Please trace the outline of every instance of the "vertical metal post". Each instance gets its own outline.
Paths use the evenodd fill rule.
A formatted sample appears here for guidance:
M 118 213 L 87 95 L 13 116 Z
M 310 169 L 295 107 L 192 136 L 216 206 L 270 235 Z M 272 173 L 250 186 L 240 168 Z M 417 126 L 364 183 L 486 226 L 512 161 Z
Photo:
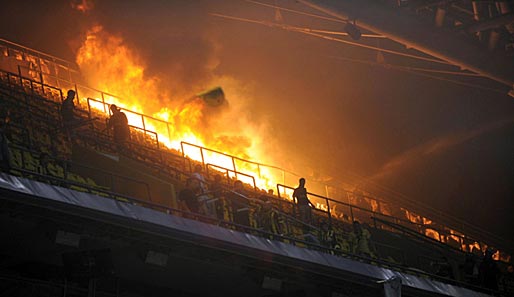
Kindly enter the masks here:
M 203 153 L 203 147 L 200 147 L 200 150 L 202 162 L 202 166 L 205 166 L 204 154 Z
M 20 87 L 24 88 L 23 87 L 22 78 L 21 68 L 19 64 L 17 67 L 18 68 L 18 72 L 20 81 Z
M 328 212 L 328 216 L 329 226 L 332 226 L 332 219 L 330 206 L 328 198 L 326 198 L 326 203 Z
M 88 116 L 90 120 L 92 118 L 91 109 L 90 100 L 89 100 L 90 98 L 87 99 L 88 111 Z
M 171 145 L 171 134 L 169 124 L 167 121 L 166 123 L 168 135 L 168 139 L 170 142 L 170 147 Z
M 59 75 L 58 67 L 57 66 L 57 62 L 56 64 L 55 59 L 51 59 L 54 61 L 52 61 L 56 79 L 56 83 L 58 88 L 61 89 Z
M 44 86 L 43 86 L 44 84 L 43 73 L 41 65 L 41 59 L 38 55 L 38 60 L 37 58 L 38 64 L 40 77 L 40 81 L 42 85 L 43 91 L 43 95 L 44 93 Z
M 230 178 L 229 171 L 230 170 L 226 169 L 227 182 L 230 186 Z
M 104 113 L 108 114 L 107 113 L 106 106 L 104 95 L 104 92 L 101 92 L 102 102 Z
M 349 206 L 350 208 L 351 221 L 354 222 L 355 221 L 353 213 L 353 209 L 351 205 Z
M 236 165 L 235 160 L 233 156 L 231 156 L 233 167 L 234 172 L 238 171 L 236 169 Z
M 74 84 L 74 89 L 75 91 L 78 104 L 80 105 L 80 99 L 77 87 L 77 84 Z

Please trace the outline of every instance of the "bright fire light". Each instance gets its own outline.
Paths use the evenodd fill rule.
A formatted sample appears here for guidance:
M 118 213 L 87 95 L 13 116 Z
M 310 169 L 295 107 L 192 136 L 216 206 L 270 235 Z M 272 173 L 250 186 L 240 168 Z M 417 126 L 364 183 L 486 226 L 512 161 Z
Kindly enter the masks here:
M 224 114 L 217 113 L 216 123 L 226 121 L 226 128 L 231 131 L 221 131 L 206 127 L 205 123 L 209 116 L 209 107 L 204 100 L 198 98 L 183 101 L 172 107 L 165 105 L 179 100 L 171 100 L 169 92 L 163 91 L 158 77 L 145 75 L 145 65 L 134 51 L 125 45 L 122 38 L 109 34 L 100 26 L 95 26 L 90 30 L 77 54 L 76 60 L 83 74 L 91 85 L 106 93 L 117 95 L 113 96 L 104 95 L 105 102 L 112 103 L 123 109 L 127 116 L 130 125 L 158 133 L 159 142 L 169 147 L 178 150 L 183 150 L 186 155 L 192 159 L 228 169 L 233 171 L 235 162 L 228 156 L 210 151 L 203 151 L 203 156 L 199 148 L 191 146 L 181 147 L 181 142 L 189 143 L 243 159 L 252 159 L 262 161 L 267 159 L 260 144 L 260 135 L 256 134 L 259 129 L 250 123 L 246 122 L 231 122 L 233 117 L 223 118 Z M 282 174 L 273 172 L 265 167 L 258 168 L 253 164 L 238 160 L 236 168 L 239 173 L 236 178 L 253 186 L 254 182 L 250 176 L 254 176 L 256 187 L 264 189 L 275 188 L 276 184 L 281 182 Z M 92 108 L 102 112 L 109 113 L 102 103 L 92 104 Z M 229 172 L 229 176 L 235 177 L 234 172 Z M 151 115 L 143 118 L 142 114 Z M 233 94 L 238 90 L 231 90 Z

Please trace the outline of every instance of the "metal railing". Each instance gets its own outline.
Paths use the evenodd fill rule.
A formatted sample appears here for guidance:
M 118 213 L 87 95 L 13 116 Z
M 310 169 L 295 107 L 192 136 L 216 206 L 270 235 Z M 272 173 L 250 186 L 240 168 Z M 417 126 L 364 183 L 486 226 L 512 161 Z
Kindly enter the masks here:
M 261 170 L 262 168 L 266 168 L 278 170 L 284 175 L 289 172 L 277 166 L 274 166 L 261 163 L 245 159 L 232 155 L 216 150 L 208 148 L 202 146 L 187 142 L 181 141 L 181 150 L 184 157 L 188 156 L 184 148 L 188 146 L 196 148 L 200 150 L 201 160 L 202 164 L 204 165 L 208 162 L 205 157 L 205 153 L 213 153 L 217 155 L 226 157 L 231 159 L 232 169 L 235 172 L 239 172 L 236 163 L 238 161 L 245 163 L 250 164 L 257 166 L 257 171 L 259 179 L 262 177 Z
M 124 181 L 123 183 L 141 185 L 145 190 L 148 201 L 152 201 L 151 191 L 148 183 L 125 176 L 106 171 L 101 169 L 59 158 L 48 156 L 48 160 L 53 164 L 62 168 L 63 174 L 61 181 L 65 183 L 70 183 L 76 186 L 85 187 L 97 191 L 107 193 L 110 195 L 114 195 L 116 190 L 115 179 L 120 179 Z M 47 169 L 43 167 L 46 164 L 41 164 L 41 160 L 38 156 L 42 153 L 18 145 L 10 144 L 11 151 L 12 149 L 20 151 L 21 160 L 21 167 L 13 166 L 12 170 L 21 170 L 26 174 L 35 174 L 48 177 L 49 175 L 59 180 L 59 177 L 44 173 Z M 95 187 L 88 184 L 70 180 L 70 174 L 76 174 L 75 171 L 70 170 L 70 168 L 82 168 L 88 170 L 90 170 L 108 177 L 109 183 L 108 187 L 110 191 L 99 185 Z M 29 163 L 24 152 L 30 154 L 32 159 L 37 161 L 36 167 L 28 166 Z
M 329 198 L 325 196 L 318 195 L 313 193 L 308 193 L 311 195 L 321 199 L 325 200 L 325 210 L 330 220 L 332 219 L 333 213 L 333 207 L 331 207 L 330 203 L 342 205 L 347 208 L 351 220 L 355 219 L 354 212 L 363 212 L 375 217 L 379 216 L 385 218 L 398 224 L 402 223 L 422 234 L 428 228 L 436 230 L 440 237 L 443 234 L 447 237 L 450 236 L 459 238 L 460 244 L 471 239 L 462 235 L 450 234 L 434 227 L 433 225 L 425 225 L 416 223 L 396 217 L 390 216 L 347 203 L 343 203 Z M 183 157 L 185 151 L 184 146 L 190 146 L 195 147 L 200 150 L 202 157 L 202 162 L 206 167 L 205 160 L 204 151 L 223 155 L 223 156 L 231 158 L 233 168 L 237 168 L 236 164 L 236 160 L 258 165 L 258 167 L 267 165 L 256 162 L 249 161 L 227 154 L 200 146 L 185 142 L 181 142 Z M 102 105 L 104 110 L 107 110 L 108 103 L 92 98 L 87 98 L 89 115 L 91 118 L 91 102 L 95 102 Z M 255 189 L 257 188 L 255 178 L 251 175 L 240 172 L 219 166 L 218 169 L 228 170 L 232 172 L 246 176 L 252 179 Z M 32 86 L 34 82 L 28 79 L 20 78 L 20 74 L 7 73 L 9 82 L 11 82 L 11 77 L 19 78 L 20 82 L 23 80 L 28 80 Z M 151 134 L 155 135 L 156 141 L 158 146 L 158 138 L 157 133 L 139 128 L 146 134 Z M 347 194 L 359 195 L 363 198 L 372 199 L 371 197 L 364 195 L 346 191 Z M 135 113 L 144 123 L 145 115 L 139 113 Z M 291 189 L 294 188 L 279 184 L 277 187 L 280 197 L 280 186 Z M 55 88 L 54 89 L 59 91 L 62 97 L 62 90 Z M 216 164 L 211 164 L 207 167 L 212 167 Z M 272 168 L 281 170 L 277 166 Z M 483 244 L 477 240 L 472 240 L 481 244 Z M 156 152 L 160 152 L 160 151 L 157 146 Z M 438 241 L 442 241 L 441 237 Z M 282 172 L 285 176 L 285 171 Z
M 459 251 L 467 252 L 461 248 L 464 242 L 476 242 L 482 245 L 485 243 L 467 236 L 458 234 L 453 234 L 447 231 L 439 229 L 432 225 L 426 225 L 412 222 L 408 220 L 380 213 L 354 205 L 336 200 L 317 194 L 308 192 L 308 196 L 313 196 L 325 202 L 325 206 L 322 206 L 322 210 L 327 212 L 329 223 L 332 224 L 332 218 L 335 217 L 341 219 L 341 215 L 337 215 L 337 212 L 347 216 L 349 221 L 352 222 L 356 220 L 363 222 L 370 223 L 376 228 L 391 231 L 391 229 L 399 230 L 399 226 L 420 235 L 428 241 L 432 241 L 450 247 L 450 245 L 446 244 L 448 241 L 442 240 L 441 236 L 448 238 L 449 237 L 455 237 L 459 239 Z M 281 189 L 294 190 L 293 187 L 280 184 L 277 185 L 278 196 L 282 198 Z M 426 235 L 426 230 L 429 229 L 436 231 L 439 235 L 439 240 Z M 335 211 L 338 205 L 346 209 L 346 214 L 341 210 Z
M 208 176 L 210 176 L 210 172 L 209 168 L 213 168 L 215 172 L 216 170 L 217 172 L 221 171 L 225 171 L 228 183 L 230 184 L 230 174 L 228 173 L 233 173 L 235 178 L 237 179 L 239 175 L 240 176 L 244 176 L 251 179 L 253 183 L 253 187 L 255 191 L 257 191 L 257 187 L 256 185 L 255 178 L 251 175 L 235 171 L 235 170 L 230 169 L 220 166 L 213 164 L 207 163 L 206 165 L 207 171 L 206 169 L 207 175 Z

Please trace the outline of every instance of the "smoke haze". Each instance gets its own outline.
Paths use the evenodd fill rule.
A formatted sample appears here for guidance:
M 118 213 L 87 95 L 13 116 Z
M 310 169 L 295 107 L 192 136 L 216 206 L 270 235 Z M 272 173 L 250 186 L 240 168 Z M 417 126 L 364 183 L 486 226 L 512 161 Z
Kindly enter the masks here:
M 263 155 L 272 156 L 275 163 L 307 176 L 307 188 L 312 178 L 330 176 L 335 180 L 352 185 L 359 184 L 368 177 L 411 198 L 441 209 L 463 219 L 473 218 L 474 223 L 484 226 L 502 236 L 514 238 L 513 226 L 514 162 L 514 126 L 511 120 L 514 116 L 514 104 L 508 96 L 377 67 L 330 59 L 328 55 L 364 59 L 374 58 L 377 54 L 312 37 L 261 26 L 225 20 L 209 16 L 209 12 L 273 21 L 276 11 L 238 1 L 95 1 L 94 8 L 85 13 L 73 9 L 68 1 L 14 1 L 7 4 L 0 22 L 0 36 L 73 61 L 87 33 L 94 25 L 100 25 L 110 35 L 120 38 L 121 44 L 131 49 L 139 62 L 145 66 L 144 80 L 156 79 L 156 89 L 162 94 L 158 104 L 173 108 L 192 95 L 214 86 L 223 86 L 233 111 L 222 121 L 218 121 L 214 112 L 207 125 L 214 131 L 227 129 L 227 123 L 235 123 L 225 135 L 219 135 L 210 141 L 234 142 L 267 147 Z M 335 30 L 342 30 L 337 25 L 281 12 L 285 23 Z M 281 1 L 283 5 L 301 8 L 295 1 Z M 384 53 L 386 61 L 405 62 Z

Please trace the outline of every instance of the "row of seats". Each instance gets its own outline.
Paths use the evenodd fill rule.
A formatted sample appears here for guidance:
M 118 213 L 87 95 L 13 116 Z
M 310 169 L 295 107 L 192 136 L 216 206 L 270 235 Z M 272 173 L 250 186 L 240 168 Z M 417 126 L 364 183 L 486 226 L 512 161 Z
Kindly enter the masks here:
M 64 156 L 70 155 L 72 141 L 85 146 L 94 146 L 94 148 L 108 149 L 114 152 L 118 149 L 113 144 L 109 135 L 102 133 L 105 126 L 105 115 L 101 114 L 81 131 L 80 135 L 72 135 L 72 140 L 60 127 L 60 121 L 53 116 L 46 120 L 31 121 L 21 116 L 20 121 L 26 126 L 30 140 L 28 144 L 23 137 L 16 139 L 19 144 L 31 149 L 13 148 L 13 163 L 15 168 L 24 169 L 21 173 L 25 175 L 30 172 L 46 175 L 69 182 L 67 186 L 73 189 L 90 192 L 97 189 L 99 194 L 103 192 L 92 179 L 68 172 L 66 166 L 52 158 L 47 157 L 49 152 L 55 152 L 54 140 L 58 139 L 57 151 Z M 262 235 L 259 231 L 272 235 L 273 239 L 286 241 L 299 245 L 312 246 L 320 246 L 327 231 L 323 229 L 322 223 L 326 218 L 326 214 L 322 212 L 315 214 L 316 228 L 305 228 L 304 224 L 295 219 L 294 206 L 289 202 L 273 196 L 268 197 L 269 204 L 264 204 L 256 201 L 260 198 L 248 194 L 249 201 L 249 226 L 243 227 L 244 231 L 249 232 L 253 229 L 258 234 Z M 173 165 L 164 163 L 163 154 L 174 155 L 171 150 L 153 147 L 155 141 L 141 132 L 133 131 L 133 138 L 130 144 L 130 156 L 156 167 L 161 168 L 163 172 L 177 173 L 169 168 Z M 350 225 L 344 221 L 334 220 L 331 227 L 336 239 L 336 243 L 328 248 L 337 247 L 333 252 L 348 255 L 354 252 L 349 243 L 352 231 Z M 36 104 L 45 100 L 51 102 L 52 98 L 44 98 L 45 94 L 38 93 L 29 97 L 30 105 L 39 105 L 34 110 L 34 114 L 55 113 L 55 104 Z M 238 229 L 242 226 L 233 225 L 234 219 L 230 201 L 221 199 L 222 215 L 215 220 L 230 223 L 223 225 Z M 11 92 L 11 96 L 6 100 L 14 98 L 13 106 L 15 111 L 21 114 L 26 100 L 22 90 Z M 264 212 L 274 212 L 277 223 L 272 226 L 264 226 L 260 217 Z M 379 253 L 378 256 L 394 265 L 402 261 L 391 254 Z M 188 176 L 180 173 L 181 185 Z M 179 170 L 186 171 L 183 165 Z M 177 174 L 169 177 L 177 178 Z

